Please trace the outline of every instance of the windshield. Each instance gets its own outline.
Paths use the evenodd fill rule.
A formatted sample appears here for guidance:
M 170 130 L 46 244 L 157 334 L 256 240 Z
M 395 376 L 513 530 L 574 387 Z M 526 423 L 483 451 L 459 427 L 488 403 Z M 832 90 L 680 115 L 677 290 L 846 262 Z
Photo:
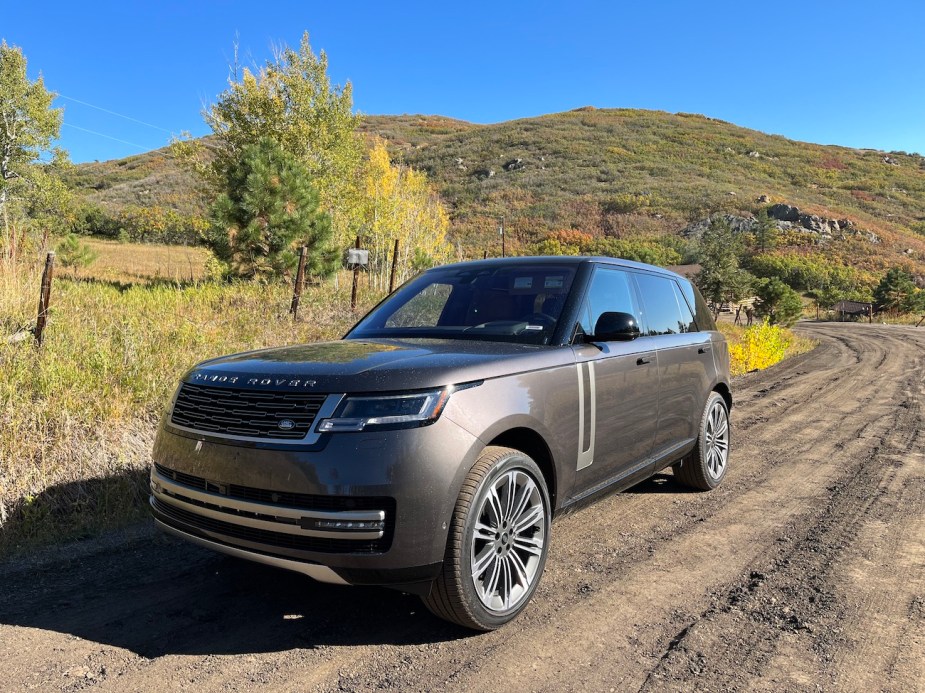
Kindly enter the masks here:
M 404 337 L 506 341 L 527 344 L 548 344 L 558 321 L 575 273 L 575 267 L 543 264 L 488 267 L 462 267 L 432 270 L 419 276 L 404 286 L 367 315 L 347 338 Z

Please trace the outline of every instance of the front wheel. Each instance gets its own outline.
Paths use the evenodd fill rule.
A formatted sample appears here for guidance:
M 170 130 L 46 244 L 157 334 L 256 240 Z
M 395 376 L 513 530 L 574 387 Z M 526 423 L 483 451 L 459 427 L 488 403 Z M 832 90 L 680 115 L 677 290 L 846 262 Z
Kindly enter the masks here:
M 424 601 L 429 610 L 439 617 L 466 627 L 484 631 L 493 630 L 514 619 L 527 605 L 539 582 L 547 559 L 551 514 L 549 496 L 544 477 L 533 460 L 517 450 L 492 446 L 485 449 L 465 480 L 454 510 L 442 571 Z
M 692 453 L 673 467 L 675 475 L 683 484 L 701 490 L 710 490 L 718 486 L 726 474 L 730 447 L 730 433 L 729 410 L 725 400 L 719 393 L 713 391 L 708 399 L 701 417 L 698 440 Z

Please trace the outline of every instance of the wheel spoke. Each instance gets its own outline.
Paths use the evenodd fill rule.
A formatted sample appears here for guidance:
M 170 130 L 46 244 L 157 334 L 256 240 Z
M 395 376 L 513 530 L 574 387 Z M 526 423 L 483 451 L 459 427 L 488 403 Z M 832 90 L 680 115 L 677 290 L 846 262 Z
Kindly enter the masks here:
M 513 521 L 516 521 L 523 513 L 529 502 L 535 487 L 532 481 L 528 479 L 521 489 L 521 491 L 516 503 L 514 505 L 512 513 L 509 518 Z
M 722 421 L 719 426 L 720 427 L 713 432 L 713 437 L 719 439 L 724 439 L 728 430 L 728 422 Z
M 508 559 L 516 575 L 517 583 L 525 588 L 529 585 L 529 580 L 526 566 L 516 551 L 511 551 L 508 555 Z
M 506 559 L 499 560 L 499 561 L 503 575 L 503 587 L 499 585 L 499 596 L 501 596 L 505 610 L 509 609 L 511 605 L 511 598 L 513 589 L 511 568 L 510 561 Z
M 491 562 L 496 556 L 496 551 L 492 543 L 485 546 L 480 554 L 474 558 L 472 565 L 472 578 L 477 579 L 484 573 Z
M 531 508 L 515 521 L 513 529 L 515 533 L 519 534 L 523 532 L 527 529 L 536 525 L 544 517 L 544 510 L 541 504 L 537 504 Z
M 496 484 L 496 487 L 503 486 L 505 490 L 504 497 L 504 519 L 509 521 L 513 517 L 512 513 L 515 502 L 516 484 L 516 472 L 511 471 L 504 476 L 503 480 Z
M 498 495 L 497 488 L 493 485 L 488 492 L 488 496 L 486 500 L 486 506 L 494 517 L 496 526 L 501 526 L 504 519 L 501 500 Z
M 520 535 L 516 535 L 513 540 L 513 545 L 515 549 L 524 551 L 535 556 L 540 556 L 542 553 L 544 543 L 542 539 L 536 536 L 528 537 Z
M 499 578 L 501 577 L 501 566 L 502 560 L 493 556 L 494 559 L 491 566 L 490 573 L 487 580 L 483 582 L 485 597 L 489 600 L 494 594 L 498 587 Z
M 474 539 L 478 540 L 491 541 L 495 541 L 496 530 L 495 528 L 483 522 L 480 521 L 476 523 L 474 530 Z

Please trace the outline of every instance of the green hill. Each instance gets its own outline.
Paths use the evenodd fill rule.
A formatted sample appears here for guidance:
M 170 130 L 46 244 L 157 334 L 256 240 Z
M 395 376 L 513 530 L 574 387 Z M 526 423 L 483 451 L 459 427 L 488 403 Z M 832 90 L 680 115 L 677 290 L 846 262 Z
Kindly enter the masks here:
M 574 229 L 625 237 L 674 233 L 714 211 L 752 213 L 758 209 L 758 198 L 795 205 L 807 213 L 835 219 L 850 219 L 857 227 L 876 233 L 883 241 L 877 245 L 855 239 L 833 250 L 849 262 L 855 255 L 862 266 L 875 269 L 902 261 L 920 273 L 925 267 L 925 159 L 922 155 L 810 144 L 770 135 L 699 115 L 586 107 L 575 111 L 481 126 L 438 116 L 367 116 L 362 126 L 363 133 L 387 140 L 392 151 L 408 165 L 427 171 L 451 210 L 453 238 L 473 254 L 497 244 L 497 226 L 502 215 L 511 244 L 522 247 L 551 231 Z M 89 198 L 109 207 L 131 204 L 159 204 L 194 212 L 201 203 L 187 174 L 180 172 L 165 149 L 126 159 L 78 166 L 69 181 Z

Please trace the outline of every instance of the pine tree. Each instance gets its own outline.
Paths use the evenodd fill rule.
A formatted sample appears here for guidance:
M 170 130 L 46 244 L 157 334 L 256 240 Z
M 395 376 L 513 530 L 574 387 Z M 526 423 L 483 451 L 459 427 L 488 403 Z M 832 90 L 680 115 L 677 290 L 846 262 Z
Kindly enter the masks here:
M 310 275 L 325 277 L 336 269 L 338 255 L 330 247 L 332 235 L 330 217 L 319 209 L 318 194 L 307 169 L 296 157 L 285 151 L 272 139 L 264 138 L 242 150 L 237 165 L 227 167 L 224 191 L 211 209 L 215 227 L 209 237 L 209 243 L 217 258 L 227 265 L 229 276 L 248 278 L 269 278 L 281 276 L 293 270 L 297 262 L 300 245 L 308 246 L 306 272 Z
M 775 221 L 768 216 L 767 209 L 763 209 L 758 213 L 757 222 L 754 229 L 755 243 L 757 250 L 762 253 L 772 250 L 776 247 L 779 234 L 779 230 Z
M 920 293 L 914 283 L 911 275 L 901 267 L 895 267 L 890 269 L 875 288 L 873 294 L 876 303 L 894 313 L 899 314 L 911 312 L 921 307 Z
M 758 281 L 755 288 L 759 301 L 757 307 L 757 312 L 760 317 L 767 317 L 771 324 L 789 327 L 802 315 L 802 302 L 798 293 L 778 278 L 769 278 Z
M 740 243 L 727 223 L 716 217 L 702 236 L 700 243 L 700 258 L 701 270 L 696 278 L 696 282 L 704 297 L 711 301 L 714 307 L 714 315 L 718 316 L 722 304 L 739 301 L 747 297 L 751 293 L 754 276 L 740 268 L 737 253 Z

